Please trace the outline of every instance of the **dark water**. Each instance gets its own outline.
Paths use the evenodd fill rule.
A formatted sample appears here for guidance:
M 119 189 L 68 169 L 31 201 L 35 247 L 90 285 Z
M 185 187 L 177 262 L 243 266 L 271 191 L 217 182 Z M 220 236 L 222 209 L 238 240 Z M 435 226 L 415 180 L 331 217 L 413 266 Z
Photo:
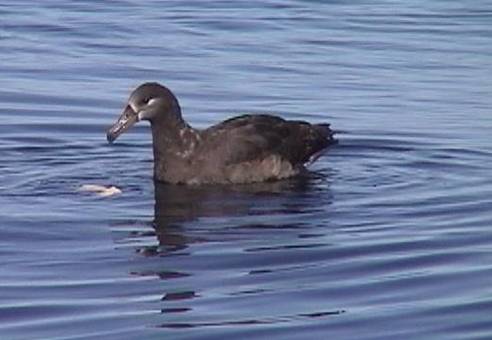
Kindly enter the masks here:
M 0 4 L 0 338 L 5 339 L 238 339 L 242 338 L 287 339 L 492 339 L 492 313 L 492 4 L 488 1 L 206 1 L 110 1 L 11 1 Z M 119 113 L 130 90 L 144 80 L 159 80 L 175 91 L 191 124 L 202 127 L 244 111 L 279 112 L 283 117 L 330 123 L 337 129 L 340 143 L 312 167 L 310 176 L 267 185 L 189 188 L 153 184 L 150 136 L 147 125 L 136 129 L 111 146 L 106 144 L 104 131 Z M 81 185 L 94 183 L 122 187 L 123 194 L 106 199 L 76 191 Z

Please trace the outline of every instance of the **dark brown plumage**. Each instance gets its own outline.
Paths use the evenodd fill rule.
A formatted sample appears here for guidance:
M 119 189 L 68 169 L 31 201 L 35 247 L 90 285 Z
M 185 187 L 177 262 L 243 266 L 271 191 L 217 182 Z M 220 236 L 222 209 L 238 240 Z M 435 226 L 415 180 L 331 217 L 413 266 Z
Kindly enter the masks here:
M 286 178 L 297 174 L 304 169 L 305 164 L 313 162 L 328 146 L 334 143 L 333 133 L 328 124 L 311 124 L 301 121 L 285 120 L 276 116 L 263 114 L 257 115 L 244 115 L 229 119 L 207 129 L 199 130 L 190 127 L 183 119 L 178 101 L 169 89 L 156 83 L 145 83 L 137 88 L 131 95 L 124 111 L 118 120 L 107 132 L 108 141 L 112 142 L 138 120 L 150 120 L 153 138 L 154 164 L 154 176 L 156 180 L 172 183 L 194 184 L 211 183 L 249 183 Z

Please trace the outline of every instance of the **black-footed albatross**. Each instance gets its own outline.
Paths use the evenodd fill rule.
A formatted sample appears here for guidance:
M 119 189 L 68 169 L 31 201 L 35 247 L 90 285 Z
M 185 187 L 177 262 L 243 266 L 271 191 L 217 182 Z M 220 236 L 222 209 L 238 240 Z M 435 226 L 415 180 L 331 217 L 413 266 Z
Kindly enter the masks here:
M 143 120 L 150 120 L 153 142 L 154 168 L 154 180 L 177 184 L 234 183 L 248 183 L 282 179 L 296 175 L 305 169 L 305 165 L 316 160 L 327 147 L 335 142 L 329 124 L 312 124 L 302 121 L 286 120 L 276 116 L 264 114 L 247 114 L 232 118 L 203 130 L 194 129 L 183 120 L 177 97 L 167 88 L 157 83 L 144 83 L 133 91 L 123 112 L 115 123 L 107 132 L 107 138 L 110 143 L 137 122 Z

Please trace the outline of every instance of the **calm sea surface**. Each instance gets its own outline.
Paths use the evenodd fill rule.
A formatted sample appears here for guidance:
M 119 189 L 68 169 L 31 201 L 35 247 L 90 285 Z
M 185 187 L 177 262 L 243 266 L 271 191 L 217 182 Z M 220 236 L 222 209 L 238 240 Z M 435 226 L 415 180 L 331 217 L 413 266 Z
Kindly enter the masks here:
M 32 1 L 7 0 L 0 3 L 0 339 L 492 339 L 492 3 L 488 1 L 185 1 Z M 277 113 L 287 118 L 332 123 L 341 142 L 315 164 L 310 175 L 278 183 L 228 187 L 176 187 L 153 183 L 150 128 L 142 124 L 110 146 L 105 141 L 105 129 L 115 120 L 133 87 L 147 80 L 163 82 L 179 97 L 186 119 L 195 127 L 205 127 L 233 115 L 251 111 Z M 117 185 L 124 193 L 105 199 L 76 190 L 85 184 Z

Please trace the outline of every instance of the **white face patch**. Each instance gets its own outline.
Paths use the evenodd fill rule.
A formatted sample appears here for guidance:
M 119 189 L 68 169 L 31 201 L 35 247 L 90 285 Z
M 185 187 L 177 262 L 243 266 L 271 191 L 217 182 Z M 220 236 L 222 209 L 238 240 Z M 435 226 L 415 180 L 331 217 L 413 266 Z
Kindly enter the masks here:
M 140 111 L 138 113 L 138 119 L 139 121 L 144 120 L 148 118 L 147 116 L 147 112 L 144 110 Z
M 141 120 L 149 120 L 152 118 L 153 114 L 153 112 L 149 110 L 150 108 L 157 100 L 156 98 L 151 98 L 147 103 L 142 110 L 138 111 L 135 110 L 133 111 L 138 112 L 138 119 Z M 134 108 L 133 105 L 132 108 Z

